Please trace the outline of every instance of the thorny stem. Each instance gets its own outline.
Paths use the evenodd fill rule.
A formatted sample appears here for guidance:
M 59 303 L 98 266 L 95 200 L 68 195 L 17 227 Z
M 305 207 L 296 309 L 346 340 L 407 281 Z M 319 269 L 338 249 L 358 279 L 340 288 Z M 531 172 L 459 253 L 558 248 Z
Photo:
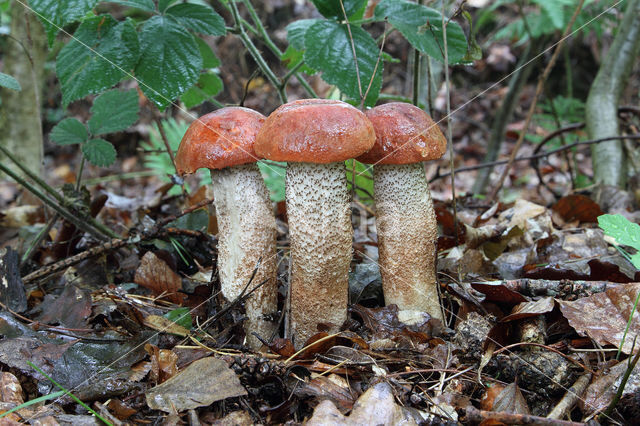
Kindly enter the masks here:
M 350 43 L 355 67 L 358 85 L 359 92 L 361 100 L 361 110 L 364 103 L 364 99 L 359 69 L 353 36 L 352 35 L 350 24 L 344 6 L 343 0 L 339 0 L 339 1 L 346 24 L 349 36 Z
M 454 219 L 454 233 L 457 243 L 458 239 L 458 226 L 457 208 L 455 186 L 454 151 L 453 152 L 452 130 L 451 116 L 450 95 L 449 68 L 447 38 L 447 27 L 448 21 L 445 21 L 445 2 L 442 1 L 441 9 L 443 38 L 444 47 L 443 51 L 446 95 L 446 103 L 447 113 L 446 117 L 447 121 L 447 134 L 449 153 L 450 171 L 452 169 L 451 178 L 452 203 Z M 462 281 L 461 277 L 459 275 L 459 281 Z
M 119 238 L 119 235 L 92 217 L 83 218 L 77 217 L 65 207 L 70 203 L 65 198 L 38 176 L 25 166 L 10 152 L 0 144 L 0 151 L 16 165 L 26 175 L 55 199 L 58 204 L 55 203 L 34 186 L 24 179 L 20 178 L 14 173 L 6 173 L 41 200 L 49 205 L 64 218 L 72 223 L 80 222 L 80 226 L 84 231 L 95 235 L 95 231 L 93 232 L 85 231 L 89 227 L 96 229 L 100 233 L 113 238 Z M 0 168 L 4 172 L 7 167 L 0 163 Z M 58 210 L 63 210 L 63 214 Z
M 85 221 L 84 218 L 74 216 L 73 214 L 61 206 L 57 204 L 29 182 L 23 179 L 3 164 L 0 162 L 0 170 L 8 175 L 51 208 L 68 221 L 74 224 L 84 231 L 99 239 L 105 239 L 103 234 L 108 235 L 101 229 L 97 229 Z M 109 230 L 112 234 L 114 232 Z
M 502 187 L 505 180 L 511 168 L 511 166 L 521 146 L 534 114 L 540 94 L 541 94 L 547 79 L 556 62 L 559 55 L 563 48 L 565 42 L 585 1 L 586 0 L 580 0 L 560 39 L 557 44 L 550 60 L 539 79 L 531 105 L 527 114 L 523 129 L 520 133 L 517 141 L 509 157 L 509 161 L 502 174 L 497 184 L 487 198 L 489 201 L 493 201 Z
M 239 31 L 238 35 L 254 60 L 264 75 L 277 90 L 281 103 L 286 103 L 287 99 L 285 91 L 283 86 L 279 79 L 269 67 L 257 48 L 246 33 L 244 26 L 240 18 L 235 0 L 230 2 L 231 8 L 231 12 L 236 23 L 237 28 Z
M 419 102 L 420 80 L 420 69 L 421 55 L 419 50 L 414 47 L 414 52 L 413 75 L 413 83 L 412 104 L 417 106 Z M 418 0 L 418 5 L 423 5 L 424 0 Z

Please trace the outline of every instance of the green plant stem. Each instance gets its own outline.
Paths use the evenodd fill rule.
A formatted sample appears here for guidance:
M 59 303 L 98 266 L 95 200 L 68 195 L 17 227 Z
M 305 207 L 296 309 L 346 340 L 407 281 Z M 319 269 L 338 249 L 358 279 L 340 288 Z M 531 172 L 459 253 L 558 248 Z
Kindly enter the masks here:
M 38 247 L 44 238 L 55 224 L 60 216 L 56 213 L 42 229 L 38 233 L 36 237 L 29 246 L 23 255 L 20 263 L 23 264 L 30 259 L 35 251 L 35 248 Z
M 616 360 L 618 360 L 620 356 L 622 349 L 623 346 L 630 327 L 633 316 L 637 308 L 638 303 L 640 300 L 640 292 L 639 292 L 634 303 L 632 310 L 629 316 L 629 319 L 626 325 L 624 333 L 619 347 L 616 356 Z
M 5 164 L 0 163 L 0 170 L 8 175 L 51 208 L 66 220 L 73 223 L 85 232 L 86 232 L 103 241 L 104 237 L 102 230 L 93 227 L 82 218 L 77 217 L 61 206 L 57 204 L 29 182 L 23 179 L 9 168 L 4 165 Z
M 607 408 L 599 417 L 600 421 L 606 418 L 608 419 L 611 415 L 616 406 L 623 394 L 624 389 L 629 378 L 637 363 L 640 358 L 640 349 L 629 363 L 628 367 L 625 372 L 616 394 Z
M 85 159 L 84 155 L 82 155 L 81 160 L 76 178 L 76 186 L 75 190 L 79 192 L 80 189 L 82 178 L 83 171 L 85 163 Z
M 255 29 L 247 22 L 243 20 L 246 24 L 256 35 L 260 37 L 267 47 L 273 53 L 282 61 L 283 53 L 277 46 L 270 37 L 267 32 L 255 10 L 250 0 L 242 0 L 248 11 L 256 27 Z M 297 66 L 295 71 L 291 71 L 282 79 L 283 91 L 285 88 L 290 78 L 289 74 L 292 73 L 298 80 L 307 93 L 317 99 L 317 94 L 304 78 L 297 71 Z
M 38 367 L 30 361 L 26 361 L 29 366 L 30 366 L 41 374 L 75 401 L 86 409 L 107 425 L 112 426 L 112 423 L 108 421 L 78 398 L 72 393 L 57 382 Z
M 398 101 L 408 103 L 412 103 L 412 99 L 408 97 L 399 95 L 388 94 L 384 93 L 380 93 L 378 100 L 383 101 Z M 419 102 L 419 103 L 415 105 L 422 109 L 423 109 L 427 108 L 425 104 Z
M 421 55 L 418 49 L 414 48 L 413 79 L 413 83 L 412 104 L 417 106 L 419 102 L 420 84 L 420 69 Z M 423 5 L 424 0 L 418 0 L 418 5 Z
M 287 97 L 283 85 L 279 79 L 270 68 L 246 32 L 244 26 L 241 21 L 235 1 L 231 1 L 231 11 L 238 30 L 239 30 L 238 35 L 254 60 L 264 75 L 277 90 L 280 100 L 283 104 L 287 102 Z
M 47 400 L 56 399 L 65 394 L 65 391 L 59 391 L 50 394 L 41 396 L 16 406 L 11 409 L 0 414 L 0 419 L 7 416 L 12 413 L 23 409 L 35 404 L 38 404 Z

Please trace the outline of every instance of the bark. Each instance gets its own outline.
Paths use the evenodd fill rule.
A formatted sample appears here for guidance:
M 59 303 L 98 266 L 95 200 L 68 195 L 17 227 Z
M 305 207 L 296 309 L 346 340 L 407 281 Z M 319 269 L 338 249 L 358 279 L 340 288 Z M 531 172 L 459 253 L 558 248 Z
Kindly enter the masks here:
M 14 1 L 11 6 L 11 37 L 7 37 L 7 49 L 3 56 L 4 66 L 3 72 L 17 78 L 22 88 L 21 92 L 0 87 L 0 98 L 2 102 L 0 106 L 0 138 L 0 144 L 7 148 L 28 168 L 37 174 L 42 175 L 43 142 L 40 103 L 46 51 L 46 38 L 43 28 L 35 16 L 19 3 Z M 12 169 L 21 175 L 23 174 L 11 163 Z M 9 162 L 4 157 L 0 155 L 0 161 Z
M 590 139 L 595 139 L 620 135 L 620 131 L 617 110 L 621 95 L 640 49 L 640 0 L 629 0 L 621 25 L 607 55 L 601 65 L 590 90 L 586 106 L 586 122 Z M 600 143 L 592 146 L 592 160 L 594 171 L 594 179 L 596 183 L 624 188 L 626 184 L 627 172 L 626 161 L 621 140 Z

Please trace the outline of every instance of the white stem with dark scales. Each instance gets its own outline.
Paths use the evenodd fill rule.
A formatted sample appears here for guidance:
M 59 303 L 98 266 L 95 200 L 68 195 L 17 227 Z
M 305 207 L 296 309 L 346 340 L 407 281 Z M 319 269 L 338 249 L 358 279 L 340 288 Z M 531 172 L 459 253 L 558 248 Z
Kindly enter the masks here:
M 425 173 L 422 163 L 401 165 L 375 165 L 374 170 L 374 186 L 379 253 L 379 262 L 386 305 L 395 304 L 402 310 L 414 310 L 426 312 L 433 318 L 443 320 L 437 289 L 436 266 L 437 223 Z
M 248 318 L 244 324 L 250 348 L 257 349 L 263 344 L 250 332 L 255 332 L 266 340 L 270 339 L 277 326 L 274 322 L 265 320 L 263 315 L 277 312 L 276 251 L 276 225 L 269 194 L 259 170 L 255 163 L 211 171 L 215 206 L 218 225 L 218 268 L 222 293 L 225 298 L 231 302 L 243 293 L 245 294 L 261 284 L 251 295 L 245 303 L 245 310 Z M 251 283 L 247 286 L 256 267 L 257 271 Z
M 348 288 L 348 276 L 352 253 L 352 240 L 353 232 L 350 216 L 350 207 L 344 163 L 317 164 L 292 162 L 288 164 L 286 180 L 286 194 L 291 253 L 290 278 L 290 313 L 287 331 L 297 349 L 301 348 L 307 339 L 319 331 L 318 326 L 329 332 L 336 332 L 347 318 Z

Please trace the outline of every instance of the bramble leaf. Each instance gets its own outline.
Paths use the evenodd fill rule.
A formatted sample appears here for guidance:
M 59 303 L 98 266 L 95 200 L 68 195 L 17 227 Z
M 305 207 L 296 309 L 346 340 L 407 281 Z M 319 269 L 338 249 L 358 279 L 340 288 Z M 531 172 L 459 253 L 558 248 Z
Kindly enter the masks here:
M 0 72 L 0 86 L 8 88 L 16 91 L 20 91 L 21 87 L 18 81 L 13 77 L 7 74 Z
M 360 99 L 365 93 L 374 74 L 379 52 L 378 46 L 369 33 L 357 26 L 352 25 L 351 29 L 358 65 L 361 87 L 359 87 L 353 52 L 347 26 L 333 21 L 324 20 L 314 23 L 306 32 L 304 42 L 305 47 L 304 58 L 308 65 L 323 72 L 322 78 L 327 82 L 335 85 L 348 96 L 355 99 Z M 365 105 L 373 105 L 378 97 L 381 85 L 382 60 L 378 65 Z
M 217 36 L 225 35 L 226 31 L 225 27 L 225 23 L 222 17 L 215 12 L 211 7 L 199 4 L 185 3 L 181 3 L 166 10 L 166 14 L 172 16 L 185 27 L 195 32 Z
M 60 121 L 51 131 L 48 137 L 57 144 L 62 145 L 78 144 L 86 141 L 88 137 L 87 131 L 84 125 L 78 120 L 74 118 L 67 118 Z
M 181 96 L 182 101 L 188 109 L 198 105 L 213 96 L 219 93 L 223 88 L 223 82 L 217 74 L 213 73 L 202 73 L 197 83 L 194 85 Z
M 66 105 L 89 94 L 95 94 L 111 87 L 125 77 L 132 70 L 139 56 L 138 36 L 131 20 L 118 22 L 108 14 L 85 19 L 74 33 L 74 39 L 64 46 L 58 55 L 56 62 L 56 72 L 62 86 L 63 102 Z M 85 46 L 91 46 L 92 50 Z
M 83 17 L 94 7 L 98 0 L 67 0 L 63 1 L 57 0 L 30 0 L 29 4 L 37 14 L 43 25 L 46 31 L 49 45 L 51 47 L 60 28 Z
M 127 6 L 136 8 L 152 12 L 155 11 L 155 5 L 153 0 L 108 0 L 108 2 L 121 4 Z
M 97 138 L 88 141 L 82 145 L 82 151 L 86 159 L 92 164 L 96 166 L 103 167 L 109 166 L 115 162 L 116 156 L 116 152 L 114 147 L 109 141 Z
M 163 111 L 170 103 L 193 85 L 198 80 L 202 64 L 202 58 L 197 44 L 193 35 L 188 32 L 171 16 L 153 16 L 144 23 L 140 35 L 141 58 L 134 72 L 140 81 L 140 87 L 144 94 Z
M 124 130 L 134 124 L 138 119 L 139 106 L 137 93 L 135 88 L 127 91 L 113 90 L 104 93 L 95 99 L 91 111 L 92 115 L 88 122 L 90 132 L 94 135 L 104 134 Z
M 198 37 L 195 37 L 203 62 L 203 68 L 207 69 L 214 68 L 220 66 L 220 61 L 211 48 L 205 41 Z
M 388 19 L 389 23 L 399 30 L 408 41 L 418 50 L 442 62 L 444 61 L 444 45 L 442 25 L 442 16 L 438 11 L 416 3 L 412 3 L 405 0 L 382 0 L 375 9 L 375 19 L 380 20 Z M 467 40 L 461 27 L 455 22 L 449 21 L 447 25 L 447 43 L 449 64 L 459 63 L 467 53 Z
M 322 21 L 318 19 L 301 19 L 296 21 L 295 21 L 286 26 L 287 34 L 287 38 L 291 46 L 300 51 L 304 50 L 304 38 L 307 31 L 312 25 L 318 22 Z
M 312 1 L 320 13 L 327 18 L 336 18 L 339 20 L 344 20 L 344 13 L 342 9 L 343 4 L 347 16 L 349 20 L 360 19 L 363 15 L 367 4 L 367 0 L 312 0 Z

